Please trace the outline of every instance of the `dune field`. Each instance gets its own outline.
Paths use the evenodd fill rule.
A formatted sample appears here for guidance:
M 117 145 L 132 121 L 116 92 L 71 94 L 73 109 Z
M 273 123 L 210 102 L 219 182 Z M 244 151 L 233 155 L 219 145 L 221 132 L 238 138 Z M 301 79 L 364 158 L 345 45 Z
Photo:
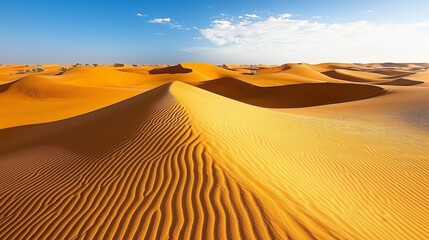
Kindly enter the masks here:
M 215 65 L 203 63 L 182 63 L 174 66 L 160 65 L 155 66 L 131 65 L 0 65 L 0 239 L 429 239 L 429 63 L 398 63 L 348 64 L 344 63 L 264 65 Z

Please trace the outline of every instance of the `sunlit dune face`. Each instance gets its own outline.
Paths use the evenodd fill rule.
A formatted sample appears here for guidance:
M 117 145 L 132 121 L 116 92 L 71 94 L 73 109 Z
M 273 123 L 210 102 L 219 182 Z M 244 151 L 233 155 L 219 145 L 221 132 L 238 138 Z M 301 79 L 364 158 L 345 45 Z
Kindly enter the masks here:
M 428 239 L 429 169 L 429 64 L 381 63 L 365 64 L 324 63 L 320 64 L 249 65 L 227 64 L 217 66 L 205 63 L 181 63 L 177 65 L 129 65 L 117 63 L 112 65 L 0 65 L 0 239 Z

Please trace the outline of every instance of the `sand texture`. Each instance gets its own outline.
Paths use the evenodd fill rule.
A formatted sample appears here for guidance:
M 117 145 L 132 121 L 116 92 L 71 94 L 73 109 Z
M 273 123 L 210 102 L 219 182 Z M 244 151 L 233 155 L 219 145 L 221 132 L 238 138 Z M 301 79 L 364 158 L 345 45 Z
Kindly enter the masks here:
M 182 63 L 175 66 L 77 66 L 43 65 L 44 72 L 24 72 L 37 66 L 14 65 L 0 66 L 0 239 L 429 239 L 429 64 L 356 64 L 328 63 L 315 65 L 299 64 L 245 66 L 229 64 L 218 66 L 202 63 Z

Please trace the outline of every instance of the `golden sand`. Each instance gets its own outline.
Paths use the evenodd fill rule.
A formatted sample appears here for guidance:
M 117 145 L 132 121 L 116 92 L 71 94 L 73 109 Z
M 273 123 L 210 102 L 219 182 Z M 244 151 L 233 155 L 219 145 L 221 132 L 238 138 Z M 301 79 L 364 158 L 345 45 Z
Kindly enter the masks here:
M 251 66 L 225 65 L 221 67 L 202 63 L 183 63 L 176 66 L 67 66 L 47 65 L 44 72 L 17 73 L 36 66 L 0 66 L 0 239 L 429 239 L 429 210 L 429 110 L 428 65 L 422 64 L 288 64 L 280 66 Z

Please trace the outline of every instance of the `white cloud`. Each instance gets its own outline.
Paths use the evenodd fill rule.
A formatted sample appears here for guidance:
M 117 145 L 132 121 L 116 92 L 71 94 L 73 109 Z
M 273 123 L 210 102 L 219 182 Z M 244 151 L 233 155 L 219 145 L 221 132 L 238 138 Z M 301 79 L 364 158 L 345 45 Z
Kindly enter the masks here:
M 370 10 L 365 10 L 364 13 L 372 13 L 374 11 Z
M 191 28 L 181 26 L 183 25 L 173 23 L 171 23 L 169 24 L 170 28 L 184 30 L 190 30 Z
M 254 14 L 246 14 L 238 16 L 239 19 L 259 19 L 260 17 L 258 15 Z
M 147 22 L 155 24 L 161 24 L 168 25 L 170 28 L 184 30 L 189 30 L 191 29 L 187 27 L 183 27 L 182 25 L 175 23 L 171 21 L 171 18 L 156 18 L 149 21 Z
M 149 23 L 160 24 L 165 24 L 170 23 L 171 19 L 169 18 L 157 18 L 150 20 Z
M 374 23 L 366 21 L 360 21 L 345 23 L 324 23 L 307 20 L 291 19 L 292 14 L 283 14 L 262 19 L 247 21 L 242 19 L 237 21 L 231 20 L 216 20 L 208 27 L 200 30 L 201 36 L 215 46 L 200 48 L 189 48 L 185 50 L 197 53 L 204 49 L 205 59 L 212 61 L 217 61 L 221 59 L 236 62 L 247 62 L 245 61 L 272 63 L 294 62 L 321 62 L 332 61 L 355 62 L 400 61 L 429 61 L 429 21 L 414 23 Z
M 314 16 L 311 18 L 316 19 L 321 19 L 323 17 L 319 16 Z
M 245 14 L 245 17 L 250 18 L 260 18 L 258 15 L 254 14 Z
M 145 17 L 148 15 L 141 13 L 137 13 L 136 16 L 141 17 Z

